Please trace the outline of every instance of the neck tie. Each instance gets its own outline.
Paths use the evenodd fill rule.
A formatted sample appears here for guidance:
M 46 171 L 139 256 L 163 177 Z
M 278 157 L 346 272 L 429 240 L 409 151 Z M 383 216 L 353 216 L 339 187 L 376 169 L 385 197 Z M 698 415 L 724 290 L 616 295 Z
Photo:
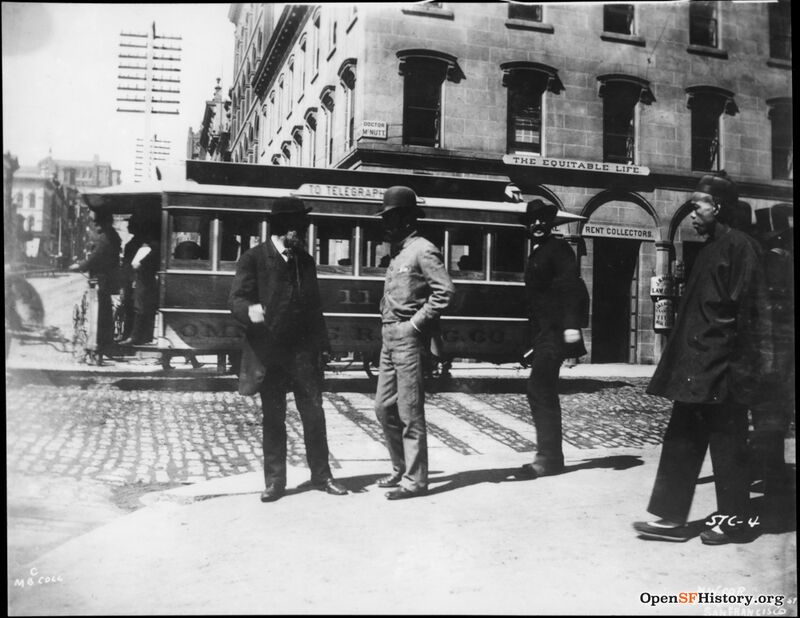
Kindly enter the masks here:
M 287 266 L 289 267 L 290 271 L 294 271 L 295 276 L 293 281 L 298 288 L 300 287 L 300 277 L 298 261 L 297 261 L 295 253 L 292 249 L 287 248 L 283 252 L 287 259 Z

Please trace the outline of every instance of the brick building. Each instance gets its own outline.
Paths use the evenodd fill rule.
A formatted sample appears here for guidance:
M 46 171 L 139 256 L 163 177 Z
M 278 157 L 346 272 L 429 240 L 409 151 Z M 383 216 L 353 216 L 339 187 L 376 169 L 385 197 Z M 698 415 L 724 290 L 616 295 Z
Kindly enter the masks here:
M 688 222 L 690 194 L 704 171 L 724 168 L 740 185 L 741 198 L 755 211 L 793 200 L 792 179 L 791 19 L 789 2 L 762 3 L 692 2 L 677 3 L 595 4 L 451 3 L 331 4 L 313 5 L 233 4 L 228 14 L 236 29 L 230 139 L 232 162 L 397 171 L 509 179 L 528 197 L 539 195 L 588 220 L 562 227 L 581 257 L 581 270 L 592 295 L 592 324 L 586 332 L 591 362 L 656 362 L 663 340 L 654 329 L 655 304 L 651 298 L 651 278 L 690 270 L 701 243 Z

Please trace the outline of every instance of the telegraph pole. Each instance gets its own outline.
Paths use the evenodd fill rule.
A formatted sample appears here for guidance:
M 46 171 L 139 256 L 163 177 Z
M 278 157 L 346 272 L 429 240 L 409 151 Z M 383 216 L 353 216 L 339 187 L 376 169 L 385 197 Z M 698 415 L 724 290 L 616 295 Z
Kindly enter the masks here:
M 120 37 L 117 112 L 143 114 L 144 133 L 142 138 L 137 138 L 135 182 L 155 178 L 155 161 L 165 161 L 169 157 L 171 145 L 169 140 L 158 139 L 157 134 L 150 135 L 153 115 L 179 115 L 181 45 L 182 37 L 158 34 L 154 22 L 147 33 L 121 32 Z

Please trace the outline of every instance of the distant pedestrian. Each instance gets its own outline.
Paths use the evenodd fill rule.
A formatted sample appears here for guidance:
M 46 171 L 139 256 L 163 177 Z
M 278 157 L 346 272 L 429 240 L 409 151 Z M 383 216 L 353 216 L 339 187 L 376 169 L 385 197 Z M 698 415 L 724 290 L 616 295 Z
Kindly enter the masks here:
M 98 313 L 97 322 L 97 352 L 98 364 L 102 362 L 102 355 L 108 353 L 113 341 L 114 332 L 113 311 L 111 295 L 119 293 L 119 276 L 121 240 L 113 225 L 113 215 L 107 211 L 93 210 L 93 219 L 95 232 L 92 250 L 86 259 L 69 267 L 71 271 L 88 272 L 89 277 L 97 280 Z
M 292 389 L 302 422 L 307 459 L 311 474 L 311 485 L 332 495 L 346 495 L 348 490 L 333 478 L 330 468 L 325 419 L 322 403 L 323 354 L 329 351 L 327 331 L 323 316 L 314 260 L 304 249 L 305 235 L 309 223 L 308 208 L 296 197 L 276 199 L 269 215 L 271 239 L 245 252 L 238 261 L 229 299 L 231 313 L 245 328 L 240 371 L 239 392 L 244 395 L 260 394 L 263 414 L 263 445 L 265 490 L 261 495 L 262 502 L 276 501 L 284 494 L 286 483 L 287 434 L 285 421 L 287 392 Z
M 424 408 L 423 357 L 431 337 L 435 333 L 439 316 L 449 305 L 455 291 L 439 251 L 432 243 L 417 233 L 417 219 L 425 214 L 417 204 L 416 194 L 409 187 L 395 186 L 385 192 L 380 213 L 387 238 L 391 244 L 391 259 L 386 272 L 384 294 L 380 305 L 382 324 L 382 344 L 375 402 L 377 418 L 382 425 L 392 464 L 392 473 L 376 481 L 379 487 L 394 488 L 385 495 L 390 500 L 410 498 L 426 494 L 428 486 L 428 466 L 427 433 Z
M 135 315 L 133 291 L 135 275 L 131 264 L 143 241 L 137 230 L 137 218 L 135 214 L 127 218 L 127 227 L 131 237 L 123 247 L 122 259 L 120 273 L 120 302 L 122 318 L 122 328 L 117 341 L 127 340 L 133 331 Z
M 138 225 L 137 233 L 139 238 L 139 247 L 131 260 L 130 267 L 133 273 L 133 290 L 134 324 L 129 338 L 121 341 L 119 345 L 142 345 L 152 341 L 154 333 L 155 317 L 158 306 L 158 295 L 157 272 L 160 267 L 159 234 L 157 223 L 141 221 Z
M 718 509 L 700 535 L 703 543 L 714 545 L 753 539 L 747 458 L 748 408 L 759 401 L 763 378 L 770 370 L 770 350 L 765 281 L 756 245 L 741 231 L 730 227 L 736 216 L 738 193 L 737 185 L 723 171 L 703 176 L 691 198 L 693 206 L 692 226 L 707 239 L 691 271 L 672 332 L 647 390 L 649 394 L 667 397 L 675 402 L 664 438 L 662 452 L 648 511 L 662 519 L 650 522 L 636 522 L 633 527 L 645 538 L 669 541 L 687 541 L 692 535 L 687 523 L 698 475 L 709 447 L 714 473 Z
M 571 247 L 565 240 L 551 235 L 558 210 L 556 206 L 538 198 L 529 202 L 521 220 L 532 243 L 532 249 L 525 272 L 525 288 L 530 331 L 531 350 L 528 359 L 531 369 L 527 387 L 527 395 L 536 431 L 537 452 L 533 462 L 524 465 L 517 475 L 523 478 L 533 478 L 561 473 L 564 469 L 564 459 L 562 447 L 562 416 L 558 392 L 559 369 L 565 359 L 579 357 L 586 354 L 581 331 L 584 318 L 584 288 L 579 276 L 576 257 Z

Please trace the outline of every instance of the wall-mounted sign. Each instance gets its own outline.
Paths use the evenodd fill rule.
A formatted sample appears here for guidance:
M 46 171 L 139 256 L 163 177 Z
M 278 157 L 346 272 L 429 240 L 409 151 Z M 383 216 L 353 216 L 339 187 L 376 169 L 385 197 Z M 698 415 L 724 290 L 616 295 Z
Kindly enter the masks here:
M 668 275 L 651 276 L 650 285 L 650 297 L 671 297 L 674 293 L 674 280 Z
M 645 176 L 651 172 L 648 167 L 618 163 L 560 159 L 536 155 L 516 154 L 507 154 L 502 157 L 505 164 L 541 167 L 555 169 L 564 169 L 637 175 Z
M 652 241 L 656 241 L 654 229 L 614 225 L 609 224 L 588 222 L 583 226 L 582 235 L 590 237 L 604 237 L 622 239 Z
M 663 298 L 655 301 L 654 312 L 654 330 L 666 330 L 674 328 L 674 308 L 673 302 L 671 299 Z
M 363 120 L 361 127 L 361 136 L 363 137 L 381 139 L 387 139 L 388 136 L 387 125 L 386 121 L 381 121 Z

